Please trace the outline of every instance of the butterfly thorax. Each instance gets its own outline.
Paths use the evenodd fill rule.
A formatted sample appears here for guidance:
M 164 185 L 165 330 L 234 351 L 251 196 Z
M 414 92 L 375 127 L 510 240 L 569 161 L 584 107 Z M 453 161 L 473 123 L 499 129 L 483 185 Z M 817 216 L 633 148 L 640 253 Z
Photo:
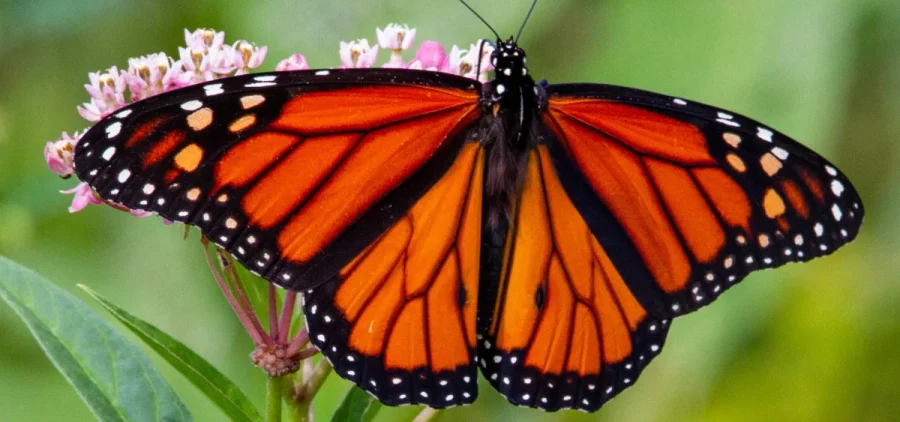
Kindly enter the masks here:
M 489 225 L 496 226 L 500 219 L 508 218 L 512 213 L 516 195 L 523 179 L 526 153 L 533 145 L 532 127 L 537 103 L 537 93 L 536 86 L 526 67 L 525 53 L 512 38 L 506 41 L 499 40 L 490 60 L 494 68 L 494 79 L 486 84 L 483 93 L 483 103 L 490 108 L 489 113 L 494 117 L 490 121 L 482 140 L 488 153 L 487 158 L 485 186 L 486 216 Z

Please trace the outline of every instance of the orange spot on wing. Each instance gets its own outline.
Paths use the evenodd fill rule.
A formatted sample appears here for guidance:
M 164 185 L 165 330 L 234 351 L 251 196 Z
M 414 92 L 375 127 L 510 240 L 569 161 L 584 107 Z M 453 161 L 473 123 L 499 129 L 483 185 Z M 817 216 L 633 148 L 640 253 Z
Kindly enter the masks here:
M 209 107 L 205 107 L 191 113 L 187 117 L 188 126 L 195 131 L 200 131 L 208 127 L 213 121 L 213 111 Z
M 750 219 L 752 212 L 749 199 L 741 186 L 722 170 L 713 168 L 698 168 L 692 170 L 700 185 L 710 199 L 719 215 L 731 226 L 743 228 L 746 233 L 750 234 Z
M 560 374 L 564 370 L 567 356 L 567 347 L 572 334 L 572 314 L 575 300 L 567 284 L 562 265 L 555 255 L 550 261 L 550 267 L 548 273 L 546 301 L 539 323 L 525 360 L 526 365 L 537 367 L 541 373 Z M 519 321 L 512 320 L 508 323 L 518 325 Z M 509 316 L 504 314 L 505 320 Z
M 241 204 L 253 224 L 263 229 L 276 225 L 309 196 L 315 187 L 322 183 L 334 168 L 350 151 L 360 136 L 355 133 L 307 138 L 299 143 L 251 188 Z
M 243 186 L 256 178 L 258 174 L 271 165 L 282 155 L 292 147 L 300 138 L 292 135 L 277 133 L 266 132 L 258 134 L 247 139 L 228 150 L 219 160 L 215 169 L 215 191 L 225 186 L 239 187 Z
M 610 136 L 641 153 L 662 157 L 685 164 L 714 164 L 715 160 L 710 155 L 705 137 L 695 126 L 658 113 L 631 106 L 616 103 L 604 100 L 588 99 L 557 99 L 550 100 L 550 112 L 559 121 L 560 115 L 565 114 Z
M 388 288 L 387 284 L 382 286 L 381 280 L 385 279 L 391 273 L 402 267 L 401 256 L 405 253 L 412 231 L 412 227 L 408 219 L 401 219 L 387 232 L 380 237 L 371 247 L 341 271 L 340 275 L 343 279 L 335 295 L 335 304 L 342 312 L 348 321 L 355 321 L 360 313 L 370 300 L 377 289 L 382 289 Z
M 142 158 L 142 166 L 145 169 L 157 163 L 167 156 L 185 139 L 186 135 L 184 131 L 174 130 L 164 135 L 159 141 L 154 144 Z
M 371 300 L 364 304 L 365 308 L 354 323 L 350 333 L 349 344 L 352 348 L 367 356 L 376 356 L 381 354 L 384 348 L 389 327 L 393 321 L 393 316 L 399 312 L 402 305 L 402 293 L 403 273 L 401 267 L 396 266 L 389 275 L 385 284 L 377 292 Z
M 452 166 L 447 172 L 410 210 L 410 217 L 415 227 L 409 249 L 407 261 L 408 270 L 406 288 L 407 298 L 422 293 L 433 279 L 438 267 L 442 265 L 449 250 L 454 243 L 454 238 L 458 232 L 458 226 L 468 192 L 475 159 L 481 148 L 478 143 L 470 143 L 465 145 Z
M 498 347 L 507 350 L 528 347 L 532 329 L 538 319 L 538 310 L 535 303 L 535 295 L 543 282 L 546 273 L 552 247 L 549 219 L 544 199 L 536 153 L 530 153 L 528 160 L 528 170 L 517 215 L 517 228 L 515 232 L 512 254 L 509 260 L 508 284 L 500 287 L 506 289 L 503 308 L 494 312 L 503 314 L 496 334 Z
M 785 204 L 781 196 L 772 188 L 766 189 L 763 199 L 763 206 L 766 216 L 770 218 L 775 218 L 781 216 L 786 210 Z
M 316 254 L 377 201 L 404 181 L 416 170 L 423 165 L 446 139 L 455 135 L 456 131 L 472 122 L 477 116 L 474 105 L 461 112 L 434 114 L 374 131 L 362 139 L 356 147 L 310 199 L 308 203 L 293 216 L 279 235 L 277 241 L 286 259 L 295 262 L 305 262 Z
M 808 218 L 809 214 L 809 210 L 802 192 L 797 184 L 791 180 L 786 179 L 781 182 L 782 191 L 785 193 L 792 208 L 804 219 Z
M 420 298 L 409 302 L 404 307 L 394 325 L 385 352 L 385 369 L 392 369 L 397 368 L 407 370 L 423 367 L 427 365 L 424 319 L 424 300 Z
M 575 313 L 573 321 L 572 336 L 566 368 L 567 372 L 575 372 L 582 376 L 594 374 L 599 374 L 601 367 L 601 353 L 599 335 L 596 322 L 592 313 L 587 307 L 580 303 L 575 306 Z
M 427 295 L 428 324 L 430 347 L 430 366 L 434 371 L 449 370 L 469 364 L 469 356 L 466 341 L 465 327 L 461 326 L 460 310 L 457 303 L 459 284 L 458 262 L 455 255 L 450 255 L 443 265 Z
M 612 140 L 589 129 L 579 122 L 560 114 L 556 116 L 560 124 L 555 130 L 560 140 L 566 144 L 570 154 L 597 194 L 609 208 L 631 238 L 660 287 L 668 293 L 682 289 L 687 282 L 691 270 L 687 255 L 665 215 L 662 205 L 657 198 L 654 189 L 637 156 Z M 550 121 L 551 128 L 556 126 Z
M 256 121 L 256 116 L 253 114 L 247 114 L 237 119 L 230 124 L 228 128 L 230 132 L 239 132 L 243 130 L 252 126 Z
M 657 186 L 668 210 L 689 248 L 698 261 L 707 263 L 714 259 L 725 242 L 725 234 L 717 219 L 699 189 L 694 182 L 687 170 L 675 165 L 663 161 L 645 157 L 645 163 Z
M 147 121 L 141 123 L 133 132 L 125 144 L 125 148 L 130 148 L 148 139 L 152 132 L 157 129 L 160 125 L 168 119 L 169 115 L 159 115 L 148 119 Z
M 477 103 L 478 94 L 474 92 L 422 86 L 392 86 L 361 87 L 304 93 L 297 96 L 285 104 L 278 119 L 270 125 L 285 130 L 292 130 L 307 134 L 335 131 L 355 131 L 366 130 L 400 120 L 411 118 L 425 114 L 464 106 L 468 109 Z
M 179 151 L 174 158 L 174 162 L 179 169 L 188 172 L 192 172 L 197 169 L 203 157 L 204 153 L 203 149 L 196 144 L 189 144 Z

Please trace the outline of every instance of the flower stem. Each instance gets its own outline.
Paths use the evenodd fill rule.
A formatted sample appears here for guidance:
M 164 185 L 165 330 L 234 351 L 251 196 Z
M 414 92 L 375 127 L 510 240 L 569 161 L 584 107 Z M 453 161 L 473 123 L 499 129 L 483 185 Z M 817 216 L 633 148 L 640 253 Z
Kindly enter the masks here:
M 322 358 L 319 362 L 304 384 L 298 387 L 300 391 L 296 391 L 297 400 L 301 402 L 310 402 L 320 388 L 324 383 L 328 375 L 332 372 L 333 368 L 327 359 Z
M 286 342 L 291 330 L 290 326 L 292 321 L 295 305 L 297 294 L 295 291 L 288 290 L 285 294 L 284 302 L 282 305 L 282 312 L 280 317 L 278 342 L 282 344 Z
M 218 285 L 229 303 L 237 315 L 240 321 L 244 326 L 256 345 L 268 344 L 267 340 L 264 336 L 254 314 L 249 314 L 239 305 L 227 284 L 217 269 L 209 252 L 205 238 L 203 240 L 205 256 L 209 267 Z
M 277 293 L 275 285 L 271 283 L 268 283 L 268 294 L 269 304 L 268 308 L 269 320 L 269 334 L 272 339 L 276 339 L 280 338 L 279 331 L 279 326 Z
M 425 407 L 413 420 L 413 422 L 427 422 L 433 420 L 440 410 L 428 407 Z
M 267 379 L 266 399 L 267 403 L 266 410 L 266 422 L 281 422 L 282 400 L 282 393 L 281 389 L 283 377 L 277 377 L 269 376 Z

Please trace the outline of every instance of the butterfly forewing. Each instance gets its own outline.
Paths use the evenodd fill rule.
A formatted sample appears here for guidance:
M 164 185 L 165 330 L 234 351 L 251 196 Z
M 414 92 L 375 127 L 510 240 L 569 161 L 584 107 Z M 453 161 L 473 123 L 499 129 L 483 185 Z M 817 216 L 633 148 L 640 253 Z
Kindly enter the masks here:
M 775 267 L 791 261 L 805 261 L 831 252 L 856 237 L 863 213 L 861 201 L 849 181 L 822 157 L 780 133 L 743 116 L 675 98 L 629 89 L 600 85 L 566 85 L 548 88 L 550 105 L 542 120 L 551 129 L 550 143 L 559 147 L 582 175 L 567 186 L 571 192 L 580 191 L 575 185 L 586 182 L 602 204 L 594 209 L 581 209 L 584 215 L 611 213 L 626 237 L 618 241 L 617 267 L 640 266 L 647 268 L 627 281 L 644 303 L 666 318 L 679 315 L 706 305 L 753 270 Z
M 463 134 L 478 116 L 476 81 L 434 73 L 427 84 L 409 72 L 406 79 L 387 76 L 380 70 L 267 73 L 233 78 L 192 87 L 142 101 L 110 115 L 87 133 L 77 147 L 75 161 L 77 172 L 101 197 L 133 209 L 154 211 L 166 218 L 198 226 L 210 239 L 231 252 L 250 269 L 285 287 L 307 288 L 327 280 L 401 216 L 448 169 L 461 148 Z

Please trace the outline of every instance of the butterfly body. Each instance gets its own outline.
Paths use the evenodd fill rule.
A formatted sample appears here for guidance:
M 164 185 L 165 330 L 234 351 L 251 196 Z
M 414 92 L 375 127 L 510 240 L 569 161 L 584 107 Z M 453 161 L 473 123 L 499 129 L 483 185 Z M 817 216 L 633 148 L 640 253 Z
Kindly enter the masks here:
M 251 269 L 273 283 L 302 292 L 311 341 L 334 365 L 336 372 L 390 405 L 415 404 L 446 407 L 475 401 L 478 371 L 513 404 L 552 410 L 574 408 L 592 412 L 636 381 L 644 367 L 661 351 L 671 319 L 705 306 L 752 271 L 826 255 L 856 237 L 864 210 L 850 182 L 823 158 L 784 135 L 743 116 L 677 98 L 626 88 L 594 84 L 538 85 L 527 71 L 524 52 L 512 41 L 499 41 L 492 56 L 495 78 L 487 83 L 435 72 L 388 69 L 321 70 L 248 75 L 198 85 L 144 100 L 110 115 L 85 134 L 75 151 L 76 171 L 103 199 L 193 225 Z

